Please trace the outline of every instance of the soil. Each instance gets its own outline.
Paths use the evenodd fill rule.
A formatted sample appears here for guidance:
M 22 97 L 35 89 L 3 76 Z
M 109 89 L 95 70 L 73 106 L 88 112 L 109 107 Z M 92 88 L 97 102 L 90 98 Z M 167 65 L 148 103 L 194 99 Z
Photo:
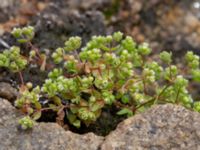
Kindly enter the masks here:
M 196 0 L 176 0 L 150 0 L 147 2 L 144 0 L 126 0 L 122 1 L 118 0 L 103 0 L 99 1 L 89 0 L 71 0 L 67 1 L 57 0 L 34 0 L 30 1 L 26 0 L 9 0 L 0 6 L 0 52 L 13 45 L 19 45 L 9 33 L 13 27 L 31 25 L 35 27 L 36 31 L 35 37 L 32 43 L 37 47 L 39 47 L 41 51 L 49 55 L 53 51 L 60 46 L 63 46 L 64 41 L 71 36 L 77 35 L 82 37 L 83 41 L 83 45 L 89 40 L 92 35 L 105 35 L 119 30 L 134 37 L 136 41 L 140 43 L 146 41 L 150 43 L 154 53 L 156 53 L 162 50 L 172 50 L 175 54 L 175 58 L 179 58 L 188 50 L 193 50 L 195 53 L 200 54 L 200 8 L 194 7 L 196 2 L 200 2 Z M 78 130 L 69 125 L 69 129 L 80 134 L 92 131 L 99 135 L 106 135 L 112 130 L 116 128 L 117 124 L 125 118 L 115 116 L 116 108 L 112 108 L 110 113 L 109 109 L 105 109 L 96 123 L 89 126 L 90 127 L 83 126 Z M 30 81 L 35 85 L 41 85 L 46 77 L 48 72 L 40 72 L 37 68 L 31 67 L 22 73 L 25 81 L 25 82 Z M 16 89 L 20 82 L 18 75 L 8 72 L 5 68 L 0 68 L 0 81 L 12 83 Z M 55 120 L 55 114 L 49 111 L 48 115 L 43 115 L 39 121 L 50 122 Z M 27 52 L 28 48 L 26 45 L 20 45 L 25 53 Z

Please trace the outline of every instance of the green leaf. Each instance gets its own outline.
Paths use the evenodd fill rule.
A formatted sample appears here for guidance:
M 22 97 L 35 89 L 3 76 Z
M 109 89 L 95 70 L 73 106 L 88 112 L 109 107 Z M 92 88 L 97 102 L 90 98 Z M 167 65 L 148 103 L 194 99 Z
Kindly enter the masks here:
M 34 109 L 29 107 L 27 110 L 28 110 L 28 114 L 32 114 L 34 110 L 32 110 Z
M 122 96 L 121 101 L 125 104 L 129 103 L 129 99 L 130 99 L 129 95 L 125 94 L 127 95 L 124 95 Z
M 74 114 L 76 114 L 78 112 L 79 108 L 77 107 L 71 106 L 73 107 L 70 107 L 71 112 Z
M 20 43 L 25 43 L 29 41 L 26 39 L 18 39 L 17 41 Z
M 81 124 L 80 120 L 77 120 L 73 122 L 73 125 L 78 128 L 80 128 Z
M 70 123 L 73 123 L 76 119 L 76 115 L 75 115 L 71 113 L 70 112 L 67 116 L 68 119 Z
M 192 70 L 192 74 L 193 80 L 199 83 L 200 81 L 200 70 L 198 69 L 194 69 L 196 70 Z
M 69 113 L 67 116 L 68 119 L 71 124 L 78 128 L 80 128 L 81 123 L 79 119 L 78 121 L 76 115 L 72 114 L 73 113 Z
M 97 103 L 93 104 L 91 107 L 91 111 L 94 112 L 101 108 L 101 107 L 102 106 Z
M 42 108 L 41 104 L 37 101 L 34 103 L 36 109 L 38 109 L 38 110 Z
M 62 103 L 61 104 L 61 99 L 59 97 L 55 96 L 53 97 L 53 101 L 56 105 L 60 106 Z
M 20 37 L 22 33 L 21 29 L 17 28 L 14 28 L 12 32 L 10 33 L 16 38 L 20 38 Z
M 96 118 L 100 117 L 102 111 L 103 110 L 99 109 L 98 110 L 94 112 L 94 113 L 96 117 Z
M 113 39 L 117 42 L 121 41 L 121 40 L 123 37 L 123 33 L 119 32 L 115 32 L 113 35 Z
M 126 108 L 124 108 L 117 112 L 117 115 L 123 115 L 132 116 L 133 114 L 134 113 L 130 110 Z
M 147 111 L 148 107 L 149 107 L 151 106 L 147 106 L 145 107 L 141 107 L 138 109 L 137 109 L 136 113 L 140 113 L 145 112 L 146 109 Z
M 41 111 L 37 111 L 37 112 L 33 114 L 33 120 L 38 120 L 41 116 L 42 115 Z
M 49 104 L 49 108 L 53 110 L 54 111 L 58 111 L 59 109 L 56 105 L 52 104 Z
M 165 63 L 170 64 L 172 61 L 172 53 L 170 52 L 164 51 L 160 53 L 160 59 Z

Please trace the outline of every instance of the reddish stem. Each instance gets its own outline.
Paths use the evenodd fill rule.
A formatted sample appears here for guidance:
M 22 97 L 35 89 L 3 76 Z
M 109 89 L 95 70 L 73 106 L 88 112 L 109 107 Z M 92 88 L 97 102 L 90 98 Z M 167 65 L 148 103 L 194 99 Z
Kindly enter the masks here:
M 42 60 L 42 58 L 39 52 L 38 48 L 34 47 L 34 45 L 30 42 L 28 43 L 31 48 L 32 49 L 33 49 L 41 60 Z
M 24 82 L 21 70 L 19 73 L 19 77 L 22 85 L 24 85 Z

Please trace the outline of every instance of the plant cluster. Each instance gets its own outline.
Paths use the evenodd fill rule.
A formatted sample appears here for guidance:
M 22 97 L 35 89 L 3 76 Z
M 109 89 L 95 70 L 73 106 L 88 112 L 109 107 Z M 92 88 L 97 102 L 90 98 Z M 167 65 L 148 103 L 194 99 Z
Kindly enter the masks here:
M 122 115 L 131 116 L 136 113 L 141 112 L 156 104 L 170 103 L 179 104 L 196 111 L 200 111 L 200 102 L 193 99 L 189 91 L 189 79 L 199 82 L 200 80 L 199 57 L 192 52 L 188 52 L 185 56 L 185 63 L 188 69 L 184 69 L 173 64 L 172 57 L 172 53 L 165 51 L 160 53 L 160 59 L 156 61 L 152 60 L 149 56 L 152 50 L 146 42 L 139 45 L 136 44 L 132 37 L 128 36 L 125 37 L 121 32 L 116 32 L 112 35 L 104 36 L 93 36 L 91 40 L 85 46 L 81 48 L 82 43 L 81 38 L 76 36 L 68 39 L 63 46 L 58 48 L 52 53 L 51 57 L 45 56 L 39 52 L 39 50 L 33 47 L 30 50 L 29 56 L 23 56 L 20 52 L 20 48 L 14 46 L 0 54 L 0 67 L 5 67 L 14 72 L 22 72 L 26 67 L 32 63 L 36 64 L 42 71 L 46 68 L 48 71 L 48 77 L 41 86 L 33 87 L 31 83 L 22 83 L 20 90 L 21 94 L 15 102 L 15 106 L 27 115 L 19 121 L 24 129 L 30 128 L 34 125 L 34 121 L 40 118 L 42 112 L 46 110 L 51 110 L 56 111 L 58 115 L 57 120 L 62 123 L 65 116 L 72 125 L 78 128 L 83 124 L 88 125 L 96 121 L 100 116 L 103 108 L 114 105 L 119 110 L 116 115 Z M 12 34 L 21 43 L 30 43 L 34 35 L 34 31 L 33 27 L 26 27 L 21 29 L 19 28 L 13 30 Z M 44 107 L 40 102 L 41 97 L 47 97 L 49 102 L 48 107 Z M 47 69 L 47 61 L 51 59 L 54 63 L 53 69 Z M 42 59 L 42 63 L 36 63 L 38 58 Z

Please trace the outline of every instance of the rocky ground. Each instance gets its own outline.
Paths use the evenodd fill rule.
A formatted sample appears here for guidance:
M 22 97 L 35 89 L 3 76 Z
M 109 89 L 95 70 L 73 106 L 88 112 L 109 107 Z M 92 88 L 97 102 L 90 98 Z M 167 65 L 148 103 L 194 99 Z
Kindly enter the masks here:
M 86 42 L 90 36 L 96 34 L 106 34 L 118 30 L 123 31 L 133 36 L 137 42 L 141 42 L 145 41 L 150 42 L 151 46 L 155 51 L 168 50 L 175 51 L 179 55 L 189 49 L 199 53 L 200 44 L 200 11 L 199 0 L 186 0 L 182 1 L 178 0 L 177 1 L 171 0 L 149 0 L 148 3 L 144 0 L 126 0 L 122 1 L 116 0 L 70 0 L 66 1 L 58 0 L 30 0 L 32 1 L 24 0 L 1 0 L 0 13 L 1 11 L 0 20 L 0 34 L 2 35 L 8 31 L 9 31 L 15 26 L 19 26 L 29 24 L 36 26 L 38 33 L 35 42 L 39 45 L 47 48 L 48 42 L 53 42 L 50 47 L 54 48 L 65 40 L 68 36 L 77 35 L 81 35 Z M 9 38 L 4 36 L 0 37 L 5 40 L 8 44 L 13 44 Z M 2 42 L 0 48 L 6 47 Z
M 57 149 L 62 150 L 128 150 L 167 150 L 171 149 L 178 150 L 195 150 L 200 149 L 200 116 L 198 113 L 189 111 L 182 107 L 169 104 L 167 105 L 156 106 L 144 113 L 137 115 L 126 120 L 119 124 L 116 130 L 115 130 L 105 137 L 98 136 L 92 133 L 88 133 L 83 135 L 75 134 L 70 131 L 66 131 L 55 123 L 38 123 L 32 130 L 26 131 L 22 131 L 18 126 L 18 119 L 23 116 L 5 99 L 0 99 L 0 115 L 2 116 L 0 119 L 0 150 L 25 150 L 29 149 L 34 150 L 53 150 Z
M 178 1 L 170 0 L 151 0 L 147 2 L 144 0 L 127 0 L 115 17 L 114 15 L 113 17 L 114 22 L 110 24 L 115 27 L 113 28 L 122 29 L 133 36 L 137 40 L 135 41 L 141 42 L 146 41 L 150 42 L 152 47 L 154 51 L 166 50 L 170 50 L 176 52 L 179 56 L 189 49 L 194 51 L 199 54 L 200 43 L 199 38 L 200 40 L 200 32 L 199 34 L 200 26 L 200 12 L 199 3 L 200 1 L 196 0 L 182 0 L 184 1 L 176 0 Z M 129 3 L 129 5 L 126 4 Z

